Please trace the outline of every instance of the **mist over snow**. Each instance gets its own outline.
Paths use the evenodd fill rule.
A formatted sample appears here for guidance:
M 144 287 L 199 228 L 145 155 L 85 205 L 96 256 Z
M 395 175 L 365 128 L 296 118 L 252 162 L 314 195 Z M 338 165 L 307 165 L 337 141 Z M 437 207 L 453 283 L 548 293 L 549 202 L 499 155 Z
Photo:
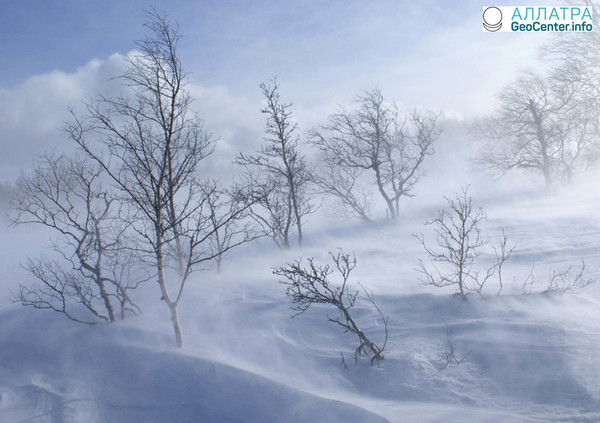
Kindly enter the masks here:
M 1 408 L 2 421 L 15 421 L 42 415 L 48 421 L 199 421 L 341 421 L 492 421 L 511 422 L 596 421 L 599 417 L 598 355 L 600 351 L 597 285 L 577 294 L 522 294 L 522 285 L 534 261 L 539 275 L 586 260 L 588 276 L 598 277 L 598 195 L 567 194 L 518 194 L 484 202 L 490 219 L 485 229 L 496 235 L 502 226 L 518 250 L 506 269 L 505 294 L 495 297 L 496 285 L 490 284 L 487 298 L 470 297 L 464 302 L 449 288 L 440 290 L 420 283 L 414 269 L 423 252 L 411 233 L 423 230 L 422 221 L 435 215 L 433 200 L 406 212 L 401 225 L 384 222 L 368 226 L 349 223 L 309 231 L 304 249 L 281 253 L 266 239 L 233 252 L 224 262 L 221 274 L 208 270 L 194 275 L 180 311 L 187 341 L 184 350 L 173 350 L 169 322 L 152 285 L 141 294 L 145 314 L 112 325 L 89 327 L 75 324 L 55 313 L 26 309 L 16 304 L 3 306 Z M 377 368 L 362 360 L 353 365 L 354 339 L 325 320 L 334 311 L 322 305 L 292 320 L 290 305 L 270 268 L 303 256 L 325 261 L 326 251 L 341 247 L 355 252 L 358 262 L 353 281 L 360 281 L 371 291 L 390 320 L 390 338 L 385 359 Z M 367 304 L 360 303 L 357 310 L 361 323 L 379 340 L 384 332 Z M 462 362 L 443 368 L 447 326 Z M 10 236 L 8 248 L 2 248 L 5 269 L 31 250 L 11 253 L 20 243 Z M 349 369 L 342 368 L 340 352 L 344 353 Z M 19 229 L 21 236 L 34 237 Z
M 525 168 L 492 172 L 480 160 L 491 144 L 474 127 L 498 110 L 499 90 L 510 85 L 522 66 L 551 66 L 539 58 L 539 47 L 563 34 L 491 34 L 481 32 L 481 3 L 468 0 L 457 2 L 356 1 L 258 2 L 107 2 L 102 6 L 73 2 L 12 2 L 0 16 L 0 45 L 6 59 L 0 70 L 0 423 L 255 422 L 509 422 L 600 422 L 600 244 L 600 170 L 597 165 L 573 174 L 572 182 L 545 184 L 542 172 Z M 369 187 L 370 222 L 347 215 L 336 199 L 316 188 L 306 194 L 316 211 L 303 217 L 303 245 L 297 246 L 296 226 L 291 225 L 291 249 L 280 249 L 267 235 L 225 252 L 219 272 L 215 258 L 201 263 L 190 276 L 177 306 L 184 339 L 184 348 L 176 348 L 172 322 L 155 274 L 130 293 L 143 312 L 111 323 L 80 324 L 53 310 L 24 307 L 18 302 L 19 289 L 35 282 L 26 260 L 49 257 L 67 261 L 75 255 L 59 241 L 60 233 L 38 224 L 13 224 L 17 214 L 11 207 L 21 177 L 30 175 L 37 157 L 82 154 L 64 129 L 92 103 L 101 97 L 137 99 L 122 77 L 148 29 L 142 26 L 151 7 L 178 22 L 183 36 L 178 47 L 191 99 L 189 107 L 202 120 L 202 128 L 216 139 L 213 153 L 198 164 L 198 180 L 242 185 L 247 175 L 235 158 L 257 154 L 265 144 L 266 101 L 258 86 L 276 78 L 282 103 L 289 103 L 301 154 L 317 172 L 324 153 L 308 142 L 326 127 L 332 114 L 353 111 L 359 97 L 380 89 L 387 106 L 395 102 L 401 114 L 435 111 L 441 132 L 419 170 L 423 173 L 410 195 L 400 196 L 398 218 L 392 219 L 371 174 L 365 173 L 356 182 Z M 478 277 L 495 268 L 482 290 L 461 297 L 455 285 L 439 287 L 427 284 L 419 262 L 430 263 L 418 236 L 435 246 L 434 218 L 466 187 L 475 211 L 482 207 L 487 218 L 479 223 L 485 244 L 473 265 Z M 387 340 L 381 362 L 355 356 L 357 336 L 335 324 L 340 312 L 330 304 L 313 304 L 299 316 L 275 269 L 312 258 L 317 266 L 332 265 L 330 253 L 353 253 L 357 263 L 348 280 L 349 293 L 360 293 L 350 310 L 360 328 L 380 347 Z M 144 263 L 140 238 L 131 244 L 123 271 L 138 272 Z M 148 239 L 152 229 L 139 212 L 123 209 L 120 216 Z M 514 250 L 497 276 L 498 247 L 503 233 Z M 119 229 L 116 218 L 104 227 L 112 237 Z M 75 317 L 89 313 L 82 301 L 73 308 Z M 115 190 L 118 184 L 103 174 L 104 188 Z M 91 145 L 98 146 L 100 137 L 89 128 Z M 340 275 L 329 275 L 333 287 L 341 287 Z M 86 198 L 78 196 L 73 209 L 84 206 Z M 365 296 L 372 295 L 383 317 Z M 166 277 L 178 276 L 176 270 L 166 269 Z M 165 254 L 177 255 L 172 244 Z

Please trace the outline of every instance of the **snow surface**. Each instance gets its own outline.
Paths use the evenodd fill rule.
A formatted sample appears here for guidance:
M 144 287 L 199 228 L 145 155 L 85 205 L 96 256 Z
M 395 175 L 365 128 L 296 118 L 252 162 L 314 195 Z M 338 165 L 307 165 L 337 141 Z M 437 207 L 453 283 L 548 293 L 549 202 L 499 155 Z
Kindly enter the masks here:
M 490 219 L 486 228 L 494 238 L 502 227 L 518 249 L 506 267 L 504 295 L 496 296 L 497 286 L 491 283 L 483 299 L 471 294 L 465 301 L 453 294 L 452 288 L 439 289 L 421 284 L 414 269 L 423 251 L 412 233 L 428 231 L 422 224 L 444 203 L 439 195 L 435 201 L 412 200 L 399 223 L 381 222 L 367 225 L 356 222 L 309 222 L 306 247 L 282 253 L 265 240 L 238 250 L 226 259 L 222 273 L 198 272 L 180 308 L 186 344 L 182 350 L 175 349 L 165 307 L 152 284 L 143 294 L 144 314 L 109 326 L 82 326 L 55 313 L 28 309 L 8 302 L 8 291 L 25 275 L 16 268 L 26 248 L 18 243 L 18 229 L 5 229 L 0 265 L 6 270 L 0 319 L 0 422 L 477 422 L 600 422 L 600 290 L 596 284 L 581 292 L 522 295 L 521 286 L 535 261 L 535 273 L 540 277 L 586 260 L 587 275 L 599 278 L 600 234 L 600 194 L 589 191 L 589 180 L 578 189 L 533 194 L 529 191 L 514 191 L 512 196 L 495 197 L 484 189 L 473 187 L 474 201 L 481 197 Z M 372 291 L 391 324 L 386 358 L 378 368 L 364 358 L 354 365 L 355 339 L 325 319 L 336 312 L 325 307 L 312 307 L 304 314 L 291 320 L 290 303 L 270 269 L 302 256 L 325 262 L 328 251 L 339 247 L 355 252 L 359 264 L 352 276 Z M 383 325 L 363 302 L 355 309 L 360 325 L 378 342 L 383 338 Z M 446 365 L 441 357 L 447 346 L 447 329 L 462 363 Z M 483 255 L 482 260 L 489 263 L 493 256 Z

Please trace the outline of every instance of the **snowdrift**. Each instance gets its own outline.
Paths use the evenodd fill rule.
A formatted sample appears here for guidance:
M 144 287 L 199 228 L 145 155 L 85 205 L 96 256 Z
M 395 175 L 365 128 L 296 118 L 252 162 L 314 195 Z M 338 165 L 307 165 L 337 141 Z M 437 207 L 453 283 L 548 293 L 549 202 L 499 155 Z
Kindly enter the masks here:
M 496 287 L 492 286 L 484 299 L 471 294 L 465 301 L 448 290 L 421 285 L 414 268 L 422 252 L 411 234 L 422 229 L 421 224 L 436 208 L 413 209 L 400 224 L 350 225 L 311 233 L 304 249 L 281 254 L 266 243 L 255 244 L 228 256 L 222 273 L 200 272 L 192 282 L 180 310 L 186 341 L 184 350 L 175 350 L 164 306 L 158 301 L 153 285 L 147 288 L 143 315 L 109 326 L 80 326 L 58 314 L 27 309 L 13 304 L 0 309 L 0 422 L 274 422 L 595 422 L 600 421 L 600 298 L 597 283 L 583 292 L 521 295 L 520 288 L 534 261 L 540 278 L 551 268 L 560 268 L 586 260 L 588 276 L 598 278 L 600 227 L 594 201 L 579 201 L 569 196 L 550 200 L 531 196 L 487 205 L 490 232 L 503 228 L 519 249 L 507 270 L 507 283 L 502 296 L 495 296 Z M 355 252 L 359 264 L 352 278 L 370 289 L 390 321 L 390 338 L 381 367 L 370 366 L 368 358 L 354 363 L 355 339 L 325 319 L 336 310 L 313 306 L 304 314 L 291 320 L 290 304 L 270 268 L 302 256 L 325 260 L 327 251 L 338 247 Z M 376 339 L 382 339 L 384 327 L 367 304 L 357 304 L 355 311 L 362 328 Z M 445 360 L 451 344 L 455 360 Z

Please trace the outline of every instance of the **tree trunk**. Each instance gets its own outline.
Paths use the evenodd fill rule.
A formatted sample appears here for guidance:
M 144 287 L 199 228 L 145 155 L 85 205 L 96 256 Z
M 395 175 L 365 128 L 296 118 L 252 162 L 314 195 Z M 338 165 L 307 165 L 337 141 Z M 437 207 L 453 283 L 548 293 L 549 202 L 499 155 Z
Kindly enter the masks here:
M 368 339 L 364 333 L 357 325 L 351 316 L 348 310 L 341 301 L 338 300 L 338 304 L 336 304 L 341 311 L 347 323 L 349 329 L 359 337 L 360 343 L 356 353 L 359 354 L 361 349 L 365 346 L 369 348 L 373 354 L 372 360 L 382 361 L 384 358 L 378 346 Z
M 106 307 L 110 322 L 116 322 L 116 317 L 115 312 L 110 301 L 110 298 L 103 281 L 100 279 L 102 278 L 101 274 L 98 274 L 98 279 L 97 284 L 100 291 L 100 294 Z
M 171 320 L 176 340 L 177 347 L 180 348 L 183 346 L 183 339 L 182 332 L 178 316 L 177 306 L 177 302 L 172 300 L 168 292 L 164 272 L 164 262 L 162 248 L 162 239 L 160 225 L 159 223 L 155 229 L 157 233 L 156 236 L 156 253 L 157 265 L 158 281 L 162 295 L 162 299 L 167 305 L 171 315 Z M 160 223 L 160 217 L 158 222 Z
M 112 322 L 116 321 L 116 317 L 115 312 L 110 301 L 110 297 L 106 289 L 102 275 L 102 259 L 103 251 L 102 242 L 103 242 L 97 221 L 94 220 L 95 226 L 95 231 L 97 246 L 97 252 L 98 256 L 96 263 L 95 274 L 96 280 L 100 293 L 102 299 L 104 303 L 109 317 L 109 321 Z
M 385 191 L 383 184 L 381 180 L 381 173 L 379 167 L 379 165 L 375 163 L 373 169 L 376 174 L 376 182 L 380 193 L 384 199 L 386 203 L 390 216 L 392 220 L 396 219 L 397 215 L 394 206 L 393 200 L 389 198 L 389 197 Z
M 298 232 L 298 246 L 302 246 L 303 239 L 303 235 L 301 221 L 301 217 L 298 204 L 296 191 L 295 182 L 291 176 L 289 179 L 293 210 L 295 215 L 296 220 L 296 224 Z
M 542 120 L 532 99 L 529 103 L 529 108 L 533 118 L 536 128 L 536 136 L 540 147 L 540 151 L 542 155 L 542 170 L 544 177 L 546 185 L 550 185 L 552 181 L 550 159 L 548 155 L 548 141 L 542 124 Z
M 183 348 L 183 337 L 181 328 L 178 315 L 177 304 L 172 302 L 168 304 L 171 315 L 171 320 L 173 328 L 175 334 L 176 342 L 178 348 Z

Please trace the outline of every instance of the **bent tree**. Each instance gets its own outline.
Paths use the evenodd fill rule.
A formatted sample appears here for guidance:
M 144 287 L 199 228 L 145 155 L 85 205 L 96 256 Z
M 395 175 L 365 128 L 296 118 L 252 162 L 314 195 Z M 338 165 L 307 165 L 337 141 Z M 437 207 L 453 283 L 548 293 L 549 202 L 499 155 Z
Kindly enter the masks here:
M 362 356 L 371 356 L 371 363 L 378 363 L 385 358 L 383 353 L 386 347 L 388 336 L 388 326 L 389 318 L 384 315 L 381 309 L 376 303 L 373 295 L 361 283 L 357 284 L 362 288 L 364 296 L 360 296 L 358 290 L 354 290 L 349 287 L 349 281 L 350 275 L 357 263 L 354 254 L 345 253 L 341 250 L 336 254 L 329 252 L 329 256 L 333 264 L 319 265 L 311 258 L 304 261 L 300 259 L 281 267 L 274 268 L 273 273 L 282 278 L 280 282 L 286 286 L 286 295 L 292 299 L 296 313 L 293 317 L 303 314 L 313 304 L 323 304 L 331 306 L 338 311 L 337 317 L 327 317 L 328 321 L 337 324 L 346 332 L 356 335 L 358 344 L 355 350 L 355 362 Z M 358 324 L 353 310 L 358 299 L 366 301 L 379 317 L 383 324 L 384 338 L 381 344 L 377 344 L 371 340 Z M 331 280 L 331 274 L 338 274 L 338 284 Z

